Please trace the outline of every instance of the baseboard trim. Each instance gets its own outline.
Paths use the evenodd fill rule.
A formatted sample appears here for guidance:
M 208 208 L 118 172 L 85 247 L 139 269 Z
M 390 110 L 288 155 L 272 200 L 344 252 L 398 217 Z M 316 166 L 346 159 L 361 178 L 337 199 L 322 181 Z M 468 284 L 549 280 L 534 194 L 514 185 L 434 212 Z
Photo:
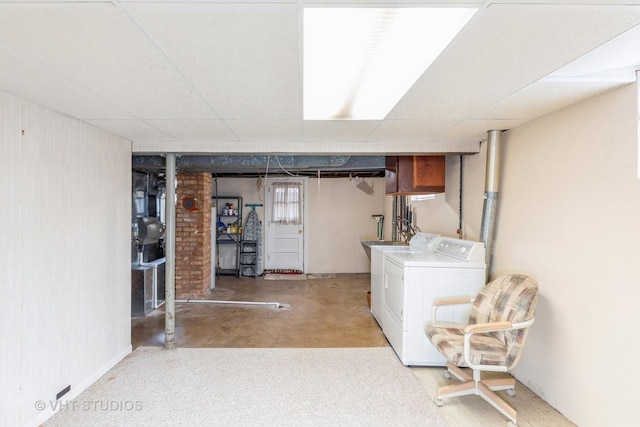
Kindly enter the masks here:
M 71 385 L 71 390 L 62 397 L 61 401 L 65 402 L 74 400 L 83 392 L 113 368 L 129 354 L 132 352 L 132 346 L 129 345 L 110 360 L 91 374 L 80 383 Z M 29 427 L 38 427 L 58 412 L 62 406 L 58 404 L 56 408 L 52 408 L 51 405 L 47 405 L 40 413 L 25 425 Z

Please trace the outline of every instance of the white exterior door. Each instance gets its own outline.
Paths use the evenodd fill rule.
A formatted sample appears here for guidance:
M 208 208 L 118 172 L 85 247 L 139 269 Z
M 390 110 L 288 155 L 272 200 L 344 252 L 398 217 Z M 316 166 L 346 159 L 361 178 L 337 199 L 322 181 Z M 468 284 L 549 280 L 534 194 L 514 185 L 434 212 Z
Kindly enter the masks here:
M 305 227 L 306 211 L 304 201 L 308 178 L 288 178 L 267 178 L 265 186 L 265 199 L 266 203 L 265 216 L 266 221 L 265 258 L 265 269 L 284 270 L 298 270 L 305 273 Z

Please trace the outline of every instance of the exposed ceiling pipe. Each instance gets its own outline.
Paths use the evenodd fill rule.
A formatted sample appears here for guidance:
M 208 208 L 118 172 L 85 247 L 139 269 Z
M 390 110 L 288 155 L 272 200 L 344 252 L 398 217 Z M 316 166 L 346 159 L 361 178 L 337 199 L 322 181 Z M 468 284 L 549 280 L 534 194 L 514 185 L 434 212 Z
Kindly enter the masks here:
M 186 167 L 212 167 L 226 169 L 231 168 L 235 169 L 264 168 L 269 161 L 269 157 L 277 157 L 279 162 L 288 168 L 312 168 L 321 167 L 334 168 L 354 166 L 359 167 L 363 165 L 378 167 L 381 163 L 384 167 L 384 156 L 360 156 L 338 155 L 256 155 L 182 155 L 177 161 L 177 166 L 182 170 Z M 164 166 L 163 156 L 133 155 L 133 166 Z
M 502 137 L 502 131 L 493 130 L 488 131 L 487 146 L 486 174 L 485 179 L 485 190 L 482 221 L 480 235 L 480 239 L 485 245 L 485 252 L 486 272 L 487 278 L 490 277 L 495 232 L 496 214 L 498 201 L 499 187 L 500 164 Z

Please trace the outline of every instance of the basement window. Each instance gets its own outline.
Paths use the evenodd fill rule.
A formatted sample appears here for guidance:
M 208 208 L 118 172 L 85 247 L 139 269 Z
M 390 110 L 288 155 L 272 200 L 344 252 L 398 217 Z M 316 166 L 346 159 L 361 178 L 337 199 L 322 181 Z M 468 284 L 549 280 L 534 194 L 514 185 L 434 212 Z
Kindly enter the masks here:
M 304 81 L 304 120 L 334 120 L 345 119 L 378 120 L 383 119 L 472 17 L 477 10 L 473 8 L 398 7 L 394 8 L 305 8 L 303 21 L 304 33 L 303 53 Z

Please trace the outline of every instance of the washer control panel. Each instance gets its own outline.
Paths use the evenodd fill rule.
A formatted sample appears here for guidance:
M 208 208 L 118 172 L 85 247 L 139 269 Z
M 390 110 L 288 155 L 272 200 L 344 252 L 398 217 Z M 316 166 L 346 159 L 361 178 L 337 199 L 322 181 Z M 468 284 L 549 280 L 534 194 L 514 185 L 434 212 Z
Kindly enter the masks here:
M 485 261 L 485 252 L 484 243 L 472 241 L 441 237 L 435 250 L 435 252 L 469 262 L 472 261 Z
M 440 235 L 429 233 L 425 233 L 421 232 L 416 234 L 410 239 L 409 245 L 412 250 L 420 250 L 431 251 L 435 250 L 438 243 L 440 239 Z

